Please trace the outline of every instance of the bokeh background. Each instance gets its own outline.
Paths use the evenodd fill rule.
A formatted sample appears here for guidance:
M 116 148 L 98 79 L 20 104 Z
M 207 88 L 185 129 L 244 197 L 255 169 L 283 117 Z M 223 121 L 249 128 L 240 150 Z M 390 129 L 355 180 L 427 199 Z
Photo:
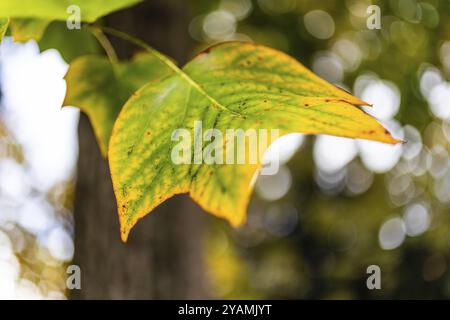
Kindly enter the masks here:
M 240 229 L 231 229 L 227 223 L 217 219 L 211 220 L 205 240 L 210 290 L 216 298 L 309 298 L 313 299 L 396 298 L 450 298 L 450 0 L 390 0 L 380 1 L 352 0 L 191 0 L 189 32 L 192 39 L 193 54 L 214 43 L 229 40 L 254 41 L 283 51 L 295 57 L 320 76 L 372 104 L 366 111 L 375 116 L 398 138 L 407 140 L 406 144 L 393 146 L 372 142 L 325 136 L 312 137 L 293 133 L 277 141 L 270 149 L 280 154 L 282 166 L 277 175 L 259 177 L 249 209 L 248 223 Z M 78 110 L 69 108 L 59 109 L 65 93 L 64 75 L 68 67 L 57 51 L 51 48 L 42 52 L 35 42 L 16 43 L 7 37 L 0 46 L 0 298 L 65 299 L 66 267 L 74 255 L 72 210 L 77 145 Z M 381 290 L 368 290 L 366 267 L 375 264 L 381 268 Z M 367 29 L 368 6 L 376 3 L 381 9 L 381 30 Z

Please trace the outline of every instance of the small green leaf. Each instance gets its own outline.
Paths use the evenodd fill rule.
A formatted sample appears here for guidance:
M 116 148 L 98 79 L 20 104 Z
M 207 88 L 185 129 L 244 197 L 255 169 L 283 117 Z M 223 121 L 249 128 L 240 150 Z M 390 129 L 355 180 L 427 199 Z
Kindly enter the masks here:
M 68 12 L 68 8 L 73 5 L 80 7 L 81 21 L 93 22 L 99 18 L 113 12 L 136 4 L 143 0 L 38 0 L 0 0 L 0 17 L 7 17 L 32 18 L 38 18 L 46 20 L 66 20 L 72 13 Z
M 6 33 L 8 26 L 9 22 L 9 18 L 0 18 L 0 44 L 3 38 Z
M 258 45 L 233 42 L 218 45 L 202 53 L 180 70 L 169 61 L 163 61 L 174 71 L 171 76 L 145 86 L 138 91 L 127 101 L 115 123 L 109 146 L 109 160 L 115 195 L 117 200 L 122 238 L 125 242 L 133 225 L 161 203 L 176 194 L 187 193 L 206 211 L 226 219 L 233 225 L 243 224 L 246 217 L 246 210 L 252 191 L 254 178 L 260 166 L 260 157 L 257 163 L 235 164 L 174 164 L 170 156 L 175 143 L 171 138 L 174 131 L 185 127 L 195 140 L 194 121 L 202 121 L 203 130 L 214 128 L 225 134 L 226 129 L 279 129 L 281 135 L 293 132 L 312 134 L 324 134 L 394 143 L 398 142 L 373 118 L 357 107 L 366 103 L 319 78 L 291 57 L 272 49 Z M 211 143 L 202 141 L 201 152 Z M 195 155 L 191 146 L 189 159 L 193 159 Z
M 107 150 L 112 128 L 117 116 L 126 100 L 135 91 L 146 83 L 159 79 L 169 74 L 170 70 L 159 60 L 152 55 L 146 53 L 137 55 L 130 61 L 113 65 L 105 56 L 83 56 L 73 61 L 70 66 L 65 78 L 67 82 L 67 91 L 64 105 L 77 106 L 89 116 L 102 153 L 106 158 Z
M 74 59 L 80 56 L 90 54 L 95 54 L 99 52 L 100 48 L 97 41 L 90 31 L 85 28 L 69 30 L 68 31 L 65 22 L 57 21 L 53 21 L 47 28 L 44 34 L 38 43 L 41 51 L 43 51 L 52 48 L 58 50 L 61 55 L 66 62 L 69 63 Z
M 37 41 L 41 51 L 49 49 L 56 49 L 67 63 L 70 63 L 73 59 L 82 55 L 98 53 L 100 48 L 97 41 L 91 32 L 86 28 L 75 29 L 71 30 L 67 29 L 66 23 L 62 21 L 54 21 L 31 18 L 12 18 L 10 24 L 11 35 L 16 42 L 25 42 L 31 40 Z
M 50 22 L 51 21 L 46 19 L 26 18 L 12 18 L 10 24 L 11 34 L 14 40 L 18 42 L 25 42 L 30 40 L 34 40 L 39 41 L 42 37 L 46 29 Z

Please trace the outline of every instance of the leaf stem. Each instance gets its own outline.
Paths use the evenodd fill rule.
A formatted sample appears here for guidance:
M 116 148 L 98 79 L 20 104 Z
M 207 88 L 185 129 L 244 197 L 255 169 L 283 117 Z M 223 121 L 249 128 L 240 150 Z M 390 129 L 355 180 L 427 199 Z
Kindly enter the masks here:
M 147 51 L 153 55 L 178 75 L 186 81 L 199 92 L 212 102 L 213 106 L 231 113 L 237 116 L 241 116 L 243 115 L 228 108 L 224 106 L 207 93 L 202 87 L 191 78 L 181 69 L 169 58 L 163 54 L 153 48 L 143 41 L 124 32 L 108 27 L 96 25 L 91 25 L 90 28 L 99 30 L 103 35 L 103 32 L 130 42 L 143 49 Z
M 103 32 L 122 39 L 128 41 L 145 50 L 149 52 L 163 62 L 170 68 L 179 74 L 180 70 L 177 66 L 172 60 L 153 48 L 143 41 L 133 36 L 121 31 L 109 27 L 94 25 L 90 27 L 95 30 L 98 30 L 103 33 Z
M 111 43 L 105 35 L 100 28 L 89 26 L 88 27 L 88 28 L 96 38 L 100 44 L 103 48 L 111 63 L 114 64 L 118 63 L 118 58 L 114 48 Z

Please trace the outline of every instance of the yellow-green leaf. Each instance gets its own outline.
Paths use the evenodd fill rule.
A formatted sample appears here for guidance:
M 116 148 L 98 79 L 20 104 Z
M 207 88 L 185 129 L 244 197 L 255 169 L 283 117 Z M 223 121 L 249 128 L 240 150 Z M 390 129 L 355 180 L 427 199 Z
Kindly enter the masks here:
M 247 205 L 253 188 L 254 178 L 260 165 L 260 157 L 258 163 L 234 164 L 174 164 L 170 155 L 175 144 L 171 137 L 175 129 L 186 128 L 194 138 L 194 121 L 202 121 L 203 131 L 213 127 L 223 132 L 227 129 L 279 129 L 281 135 L 293 132 L 312 134 L 327 134 L 346 137 L 367 139 L 389 143 L 398 142 L 373 118 L 356 106 L 367 104 L 319 78 L 291 57 L 272 49 L 258 45 L 233 42 L 218 45 L 202 53 L 180 70 L 167 62 L 175 74 L 156 83 L 147 84 L 132 96 L 124 106 L 114 126 L 109 149 L 109 160 L 115 194 L 117 199 L 122 239 L 126 240 L 131 229 L 137 221 L 165 200 L 178 193 L 188 193 L 205 210 L 215 215 L 227 219 L 233 226 L 245 222 Z M 202 142 L 200 153 L 211 142 Z M 190 160 L 195 157 L 194 148 L 190 148 Z
M 8 18 L 13 18 L 10 24 L 12 35 L 15 41 L 24 42 L 32 39 L 39 41 L 43 35 L 46 28 L 53 20 L 68 21 L 66 20 L 74 21 L 79 18 L 80 21 L 93 22 L 99 18 L 113 12 L 137 4 L 143 0 L 38 0 L 0 0 L 0 42 L 8 26 Z M 65 33 L 72 32 L 76 32 L 77 29 L 70 30 L 66 27 Z
M 39 41 L 42 37 L 47 27 L 50 23 L 50 20 L 46 19 L 26 18 L 13 18 L 10 23 L 11 34 L 14 40 L 18 42 L 25 42 L 30 40 L 34 40 Z
M 70 64 L 69 69 L 65 77 L 67 84 L 67 91 L 64 105 L 76 106 L 86 113 L 90 119 L 102 153 L 106 158 L 108 144 L 114 122 L 121 108 L 130 95 L 139 88 L 149 81 L 153 81 L 169 74 L 170 70 L 159 60 L 152 55 L 146 53 L 136 55 L 131 61 L 115 64 L 113 65 L 106 57 L 93 55 L 83 56 L 76 59 Z
M 112 12 L 118 10 L 128 7 L 142 1 L 143 0 L 38 0 L 0 0 L 0 17 L 37 18 L 51 20 L 65 20 L 73 14 L 72 10 L 67 9 L 71 6 L 77 6 L 80 10 L 80 17 L 82 21 L 93 22 L 99 18 Z
M 0 18 L 0 44 L 7 30 L 9 23 L 9 18 Z

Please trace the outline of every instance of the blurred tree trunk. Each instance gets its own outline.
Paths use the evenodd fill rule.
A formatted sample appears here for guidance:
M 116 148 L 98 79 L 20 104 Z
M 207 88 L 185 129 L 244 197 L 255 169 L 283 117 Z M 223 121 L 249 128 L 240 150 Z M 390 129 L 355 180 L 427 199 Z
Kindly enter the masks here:
M 202 228 L 204 216 L 197 207 L 185 196 L 173 198 L 158 208 L 148 217 L 140 221 L 130 235 L 129 241 L 125 244 L 120 242 L 116 204 L 112 189 L 107 161 L 101 158 L 92 130 L 86 116 L 82 115 L 79 124 L 79 153 L 75 211 L 75 255 L 73 263 L 81 267 L 82 289 L 70 291 L 72 299 L 111 299 L 151 298 L 164 299 L 205 298 L 202 238 Z M 134 35 L 146 41 L 154 47 L 182 62 L 186 59 L 188 36 L 187 32 L 186 1 L 176 0 L 151 0 L 130 9 L 108 16 L 106 23 L 110 26 Z M 116 39 L 111 39 L 120 57 L 129 58 L 137 48 L 130 44 Z

